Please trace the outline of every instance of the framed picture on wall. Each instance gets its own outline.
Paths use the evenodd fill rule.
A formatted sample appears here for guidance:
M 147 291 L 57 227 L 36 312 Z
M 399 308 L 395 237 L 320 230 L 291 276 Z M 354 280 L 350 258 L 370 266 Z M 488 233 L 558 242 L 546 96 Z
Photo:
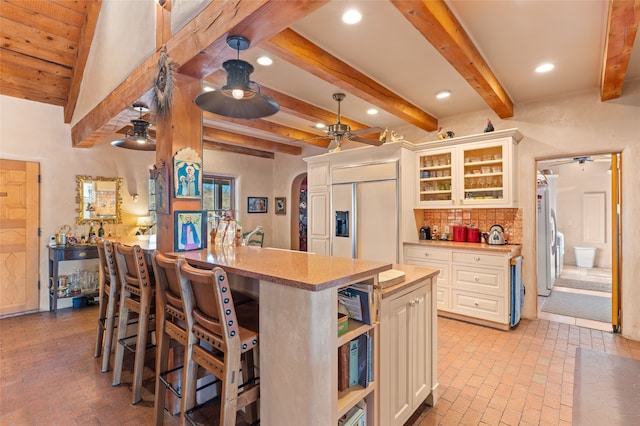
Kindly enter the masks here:
M 248 213 L 267 213 L 268 209 L 268 201 L 267 197 L 248 197 Z
M 207 211 L 174 211 L 174 251 L 183 251 L 198 250 L 207 247 Z
M 174 193 L 175 198 L 201 198 L 202 188 L 202 162 L 197 152 L 189 147 L 178 150 L 173 159 Z
M 169 214 L 170 210 L 169 205 L 170 201 L 168 175 L 168 169 L 165 163 L 163 162 L 154 165 L 153 169 L 150 170 L 150 176 L 151 182 L 149 194 L 149 210 L 153 210 L 161 214 Z
M 286 198 L 284 197 L 275 197 L 275 214 L 278 215 L 285 215 L 286 213 Z

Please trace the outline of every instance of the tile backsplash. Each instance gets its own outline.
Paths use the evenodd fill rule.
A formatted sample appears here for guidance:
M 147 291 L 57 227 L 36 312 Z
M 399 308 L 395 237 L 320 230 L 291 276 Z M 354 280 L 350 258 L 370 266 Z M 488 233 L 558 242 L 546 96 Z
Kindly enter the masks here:
M 505 229 L 505 237 L 509 243 L 518 244 L 522 244 L 522 209 L 516 208 L 479 208 L 475 209 L 445 209 L 423 210 L 423 221 L 427 223 L 431 228 L 435 225 L 442 231 L 444 226 L 463 225 L 469 226 L 473 225 L 481 230 L 481 232 L 488 232 L 490 227 L 495 224 L 499 224 Z M 418 228 L 424 224 L 418 223 Z

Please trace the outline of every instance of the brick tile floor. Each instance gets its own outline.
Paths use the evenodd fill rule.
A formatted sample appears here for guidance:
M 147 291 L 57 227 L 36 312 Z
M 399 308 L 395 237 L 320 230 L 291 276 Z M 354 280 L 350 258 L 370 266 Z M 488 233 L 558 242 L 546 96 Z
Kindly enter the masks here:
M 435 407 L 421 406 L 407 424 L 413 426 L 440 425 L 570 425 L 572 420 L 573 382 L 575 349 L 579 347 L 640 359 L 640 342 L 630 341 L 612 333 L 544 320 L 524 320 L 513 330 L 506 332 L 439 317 L 438 330 L 439 400 Z M 148 425 L 152 423 L 153 387 L 153 374 L 151 370 L 146 371 L 142 403 L 130 405 L 130 371 L 123 373 L 123 385 L 111 387 L 111 373 L 100 373 L 101 361 L 93 357 L 97 308 L 60 310 L 57 319 L 47 312 L 0 320 L 0 425 Z M 178 425 L 178 418 L 165 413 L 165 425 Z

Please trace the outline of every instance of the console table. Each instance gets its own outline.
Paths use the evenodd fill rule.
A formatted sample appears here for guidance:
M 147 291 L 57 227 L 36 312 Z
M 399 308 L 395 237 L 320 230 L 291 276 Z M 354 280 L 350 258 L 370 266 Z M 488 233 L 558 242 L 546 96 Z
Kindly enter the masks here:
M 57 316 L 57 302 L 59 298 L 63 298 L 83 296 L 94 296 L 98 294 L 98 290 L 62 297 L 58 296 L 59 282 L 59 262 L 70 260 L 98 259 L 98 255 L 97 246 L 93 245 L 82 245 L 68 246 L 63 246 L 49 247 L 49 311 L 53 311 L 55 316 Z

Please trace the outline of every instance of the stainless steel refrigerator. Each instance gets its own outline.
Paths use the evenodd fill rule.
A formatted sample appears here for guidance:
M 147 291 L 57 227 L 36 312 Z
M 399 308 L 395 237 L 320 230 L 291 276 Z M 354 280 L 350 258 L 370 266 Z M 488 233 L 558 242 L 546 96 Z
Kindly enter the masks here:
M 556 258 L 559 254 L 557 232 L 557 224 L 555 211 L 553 207 L 555 194 L 547 185 L 538 185 L 537 192 L 537 261 L 538 269 L 537 273 L 538 291 L 538 295 L 545 296 L 549 295 L 554 284 L 556 276 Z
M 397 162 L 360 167 L 369 167 L 368 169 L 354 168 L 338 174 L 339 178 L 332 185 L 332 218 L 331 255 L 336 256 L 392 263 L 398 263 L 398 229 L 399 225 L 398 210 L 398 193 Z

